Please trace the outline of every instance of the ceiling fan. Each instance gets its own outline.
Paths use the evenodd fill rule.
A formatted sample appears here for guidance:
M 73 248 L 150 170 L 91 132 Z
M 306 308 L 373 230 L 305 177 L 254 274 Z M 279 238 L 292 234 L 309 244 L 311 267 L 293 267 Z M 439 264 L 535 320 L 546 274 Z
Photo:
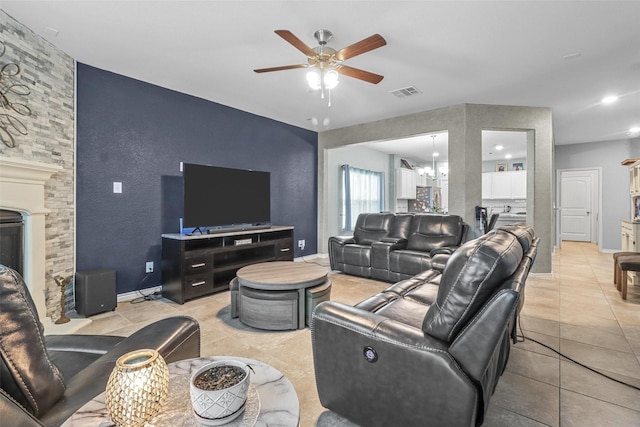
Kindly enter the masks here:
M 306 75 L 309 86 L 315 89 L 332 89 L 338 83 L 337 73 L 374 84 L 379 83 L 384 77 L 380 75 L 360 69 L 344 65 L 344 61 L 386 45 L 386 40 L 378 33 L 337 51 L 326 45 L 333 35 L 330 31 L 321 29 L 315 32 L 314 36 L 319 43 L 319 47 L 311 48 L 288 30 L 275 30 L 275 33 L 306 55 L 308 64 L 302 64 L 256 69 L 255 73 L 260 73 L 314 67 L 318 72 L 314 78 L 311 74 Z

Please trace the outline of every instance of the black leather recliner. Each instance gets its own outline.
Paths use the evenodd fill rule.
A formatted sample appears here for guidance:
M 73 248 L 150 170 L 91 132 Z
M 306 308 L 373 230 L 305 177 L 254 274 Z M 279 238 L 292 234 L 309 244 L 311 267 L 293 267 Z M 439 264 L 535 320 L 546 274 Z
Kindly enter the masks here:
M 535 259 L 539 239 L 534 237 L 532 228 L 524 224 L 497 229 L 464 244 L 449 257 L 443 271 L 431 269 L 397 283 L 353 307 L 335 302 L 323 302 L 315 309 L 311 325 L 314 365 L 318 392 L 323 406 L 360 425 L 377 426 L 472 426 L 481 424 L 498 381 L 506 366 L 521 304 L 527 275 Z
M 31 297 L 20 275 L 8 267 L 0 265 L 0 424 L 8 426 L 58 426 L 86 403 L 105 390 L 107 380 L 118 358 L 122 355 L 134 350 L 149 348 L 157 350 L 167 363 L 200 356 L 200 329 L 196 320 L 186 316 L 175 316 L 158 321 L 141 329 L 128 337 L 83 335 L 45 336 Z

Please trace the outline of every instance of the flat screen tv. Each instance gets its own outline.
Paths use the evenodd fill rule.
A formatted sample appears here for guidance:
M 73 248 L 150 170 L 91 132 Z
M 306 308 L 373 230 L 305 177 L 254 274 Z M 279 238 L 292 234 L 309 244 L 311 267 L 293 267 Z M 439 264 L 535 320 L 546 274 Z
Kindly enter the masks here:
M 184 163 L 183 168 L 184 190 L 184 207 L 183 228 L 205 227 L 209 229 L 260 226 L 268 225 L 270 221 L 270 172 L 248 170 Z

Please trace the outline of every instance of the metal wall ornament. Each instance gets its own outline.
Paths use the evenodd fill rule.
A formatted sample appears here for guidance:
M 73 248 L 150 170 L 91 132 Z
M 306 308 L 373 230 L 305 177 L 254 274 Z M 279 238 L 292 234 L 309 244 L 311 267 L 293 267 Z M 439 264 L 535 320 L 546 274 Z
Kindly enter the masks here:
M 21 70 L 19 65 L 14 62 L 8 62 L 0 67 L 0 139 L 6 147 L 13 148 L 16 146 L 14 134 L 27 135 L 27 126 L 20 120 L 19 116 L 31 116 L 31 109 L 24 104 L 17 102 L 14 98 L 17 96 L 26 96 L 30 95 L 30 91 L 29 87 L 16 81 Z M 4 43 L 0 41 L 0 58 L 4 55 L 6 48 Z

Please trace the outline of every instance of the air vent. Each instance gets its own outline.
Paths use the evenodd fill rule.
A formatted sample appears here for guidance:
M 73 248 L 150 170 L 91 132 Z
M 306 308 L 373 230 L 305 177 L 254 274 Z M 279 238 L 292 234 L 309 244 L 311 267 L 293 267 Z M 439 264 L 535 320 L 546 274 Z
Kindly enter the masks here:
M 407 87 L 391 91 L 390 93 L 399 98 L 403 98 L 420 94 L 422 93 L 419 89 L 413 86 L 408 86 L 410 87 Z

